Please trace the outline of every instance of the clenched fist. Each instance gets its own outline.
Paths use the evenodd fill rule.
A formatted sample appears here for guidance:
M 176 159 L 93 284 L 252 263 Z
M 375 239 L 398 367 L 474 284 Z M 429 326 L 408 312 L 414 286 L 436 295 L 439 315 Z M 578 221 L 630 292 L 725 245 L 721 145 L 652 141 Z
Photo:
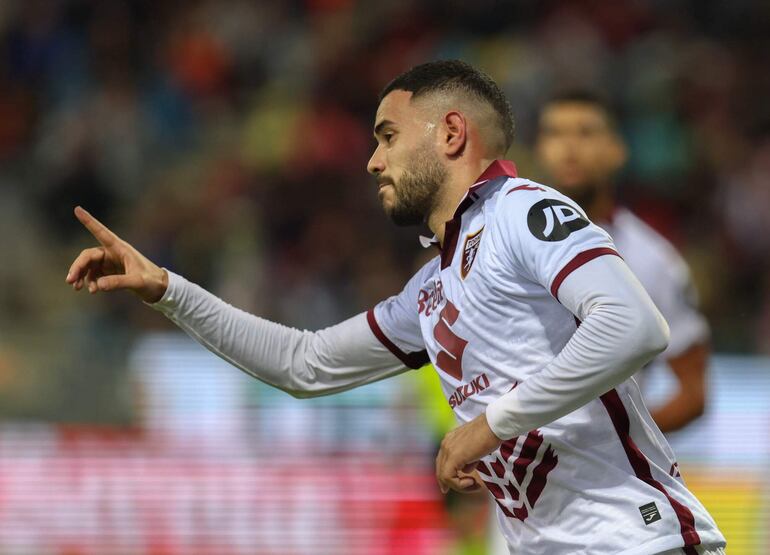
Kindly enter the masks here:
M 447 493 L 450 489 L 460 492 L 474 491 L 480 488 L 481 481 L 475 470 L 476 462 L 482 457 L 498 448 L 502 442 L 492 431 L 487 422 L 485 414 L 483 413 L 473 420 L 447 433 L 442 442 L 436 461 L 436 477 L 442 493 Z

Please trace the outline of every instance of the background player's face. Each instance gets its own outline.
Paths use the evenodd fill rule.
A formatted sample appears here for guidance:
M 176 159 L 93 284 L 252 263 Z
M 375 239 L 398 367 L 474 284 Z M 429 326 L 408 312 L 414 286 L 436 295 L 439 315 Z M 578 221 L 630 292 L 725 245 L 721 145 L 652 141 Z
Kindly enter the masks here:
M 545 108 L 540 117 L 537 150 L 539 162 L 548 175 L 553 186 L 580 202 L 588 200 L 598 189 L 609 185 L 613 175 L 625 162 L 626 152 L 622 141 L 610 124 L 605 113 L 600 107 L 575 101 L 554 103 Z
M 379 198 L 387 215 L 398 225 L 417 225 L 425 221 L 435 204 L 438 191 L 446 178 L 447 170 L 440 157 L 436 146 L 437 126 L 431 119 L 431 113 L 421 102 L 411 102 L 411 92 L 397 90 L 391 92 L 382 100 L 376 114 L 374 135 L 377 141 L 377 146 L 367 166 L 368 171 L 376 177 L 379 188 Z

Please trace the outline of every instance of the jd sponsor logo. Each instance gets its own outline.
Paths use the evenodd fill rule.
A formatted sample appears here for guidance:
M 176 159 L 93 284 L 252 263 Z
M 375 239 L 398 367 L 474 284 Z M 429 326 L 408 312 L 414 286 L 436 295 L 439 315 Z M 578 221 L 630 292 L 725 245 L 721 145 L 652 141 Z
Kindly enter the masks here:
M 528 212 L 527 221 L 530 232 L 539 240 L 551 242 L 561 241 L 566 238 L 572 233 L 588 226 L 589 222 L 577 209 L 564 202 L 552 199 L 544 199 L 533 205 Z

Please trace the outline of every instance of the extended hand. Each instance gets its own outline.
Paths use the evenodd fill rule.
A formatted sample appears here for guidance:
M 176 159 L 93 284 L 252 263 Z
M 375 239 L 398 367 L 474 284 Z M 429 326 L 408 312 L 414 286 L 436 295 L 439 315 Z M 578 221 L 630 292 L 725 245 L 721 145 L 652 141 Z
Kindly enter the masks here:
M 132 291 L 146 302 L 151 303 L 158 301 L 164 294 L 168 285 L 168 276 L 166 271 L 154 264 L 126 242 L 121 239 L 79 205 L 74 212 L 77 218 L 99 242 L 100 246 L 83 250 L 72 264 L 66 278 L 66 282 L 72 285 L 75 290 L 79 290 L 86 284 L 90 293 L 126 289 Z
M 461 492 L 476 491 L 480 486 L 480 482 L 475 471 L 475 464 L 480 458 L 496 449 L 503 442 L 491 431 L 484 413 L 473 420 L 447 433 L 442 442 L 436 461 L 436 474 L 442 493 L 446 493 L 451 489 Z

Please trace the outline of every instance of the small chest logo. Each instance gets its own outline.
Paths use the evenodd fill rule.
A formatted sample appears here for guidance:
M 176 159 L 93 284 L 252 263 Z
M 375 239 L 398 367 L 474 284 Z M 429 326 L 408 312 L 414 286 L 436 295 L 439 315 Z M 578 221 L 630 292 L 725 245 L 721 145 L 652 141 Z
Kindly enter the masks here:
M 481 237 L 484 227 L 483 227 L 473 234 L 466 236 L 461 264 L 461 275 L 462 279 L 466 278 L 476 258 L 478 250 L 480 245 Z
M 647 525 L 662 519 L 655 503 L 652 502 L 650 503 L 639 507 L 640 512 L 646 525 Z

